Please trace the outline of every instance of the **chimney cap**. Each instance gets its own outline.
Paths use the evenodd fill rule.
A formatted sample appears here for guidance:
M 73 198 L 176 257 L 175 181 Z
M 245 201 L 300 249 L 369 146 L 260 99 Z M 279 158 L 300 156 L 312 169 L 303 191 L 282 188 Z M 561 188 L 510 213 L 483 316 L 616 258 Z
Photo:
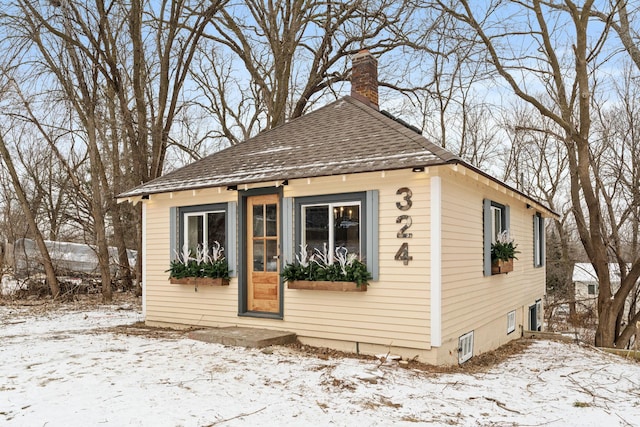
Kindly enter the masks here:
M 361 49 L 354 55 L 354 58 L 368 55 L 373 57 L 373 56 L 369 50 L 365 48 Z

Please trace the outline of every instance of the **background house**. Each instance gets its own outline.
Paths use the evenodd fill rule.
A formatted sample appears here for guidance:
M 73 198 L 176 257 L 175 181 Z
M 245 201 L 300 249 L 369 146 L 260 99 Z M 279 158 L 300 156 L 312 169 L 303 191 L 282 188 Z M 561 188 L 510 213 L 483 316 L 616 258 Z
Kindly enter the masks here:
M 575 285 L 575 296 L 577 301 L 594 309 L 597 303 L 598 287 L 598 279 L 593 267 L 590 263 L 576 263 L 574 267 L 572 279 Z M 616 282 L 614 277 L 612 277 L 612 284 Z M 617 281 L 619 284 L 619 275 Z
M 370 354 L 391 352 L 430 363 L 458 363 L 520 336 L 523 329 L 540 329 L 542 314 L 541 301 L 545 291 L 544 243 L 544 218 L 554 215 L 548 208 L 423 138 L 419 131 L 387 113 L 378 110 L 377 61 L 365 50 L 354 57 L 351 95 L 120 195 L 120 199 L 143 203 L 143 304 L 148 325 L 217 327 L 244 326 L 293 331 L 303 343 Z M 278 274 L 286 263 L 293 262 L 301 247 L 319 248 L 326 243 L 331 254 L 338 247 L 346 247 L 364 261 L 373 277 L 365 292 L 289 289 Z M 213 241 L 224 242 L 226 256 L 233 272 L 229 287 L 198 287 L 170 284 L 166 270 L 183 245 L 208 244 Z M 509 230 L 517 241 L 519 253 L 512 272 L 492 275 L 490 253 L 492 240 L 503 230 Z
M 597 311 L 597 302 L 599 291 L 599 282 L 595 271 L 591 263 L 575 263 L 572 278 L 575 288 L 576 310 L 585 309 Z M 615 263 L 609 263 L 609 274 L 612 291 L 615 292 L 620 288 L 621 278 L 619 264 Z M 625 304 L 624 316 L 627 316 L 629 308 L 628 300 Z

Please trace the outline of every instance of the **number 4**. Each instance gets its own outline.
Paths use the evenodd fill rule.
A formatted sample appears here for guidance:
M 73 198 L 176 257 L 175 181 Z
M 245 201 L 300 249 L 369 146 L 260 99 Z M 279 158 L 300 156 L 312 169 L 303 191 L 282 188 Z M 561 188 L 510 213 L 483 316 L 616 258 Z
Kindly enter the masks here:
M 400 247 L 396 253 L 394 259 L 397 260 L 402 260 L 404 265 L 408 265 L 409 261 L 413 260 L 412 256 L 409 256 L 409 252 L 408 243 L 404 242 Z

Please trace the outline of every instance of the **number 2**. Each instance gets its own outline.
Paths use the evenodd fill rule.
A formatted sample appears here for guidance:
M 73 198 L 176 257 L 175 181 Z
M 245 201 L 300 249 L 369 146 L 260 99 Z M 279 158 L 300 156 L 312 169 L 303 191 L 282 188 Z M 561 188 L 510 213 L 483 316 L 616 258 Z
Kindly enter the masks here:
M 412 238 L 412 233 L 406 233 L 406 229 L 407 230 L 411 227 L 412 223 L 412 218 L 408 215 L 401 215 L 396 218 L 396 223 L 400 224 L 402 221 L 406 221 L 406 224 L 402 226 L 400 230 L 397 234 L 397 238 Z

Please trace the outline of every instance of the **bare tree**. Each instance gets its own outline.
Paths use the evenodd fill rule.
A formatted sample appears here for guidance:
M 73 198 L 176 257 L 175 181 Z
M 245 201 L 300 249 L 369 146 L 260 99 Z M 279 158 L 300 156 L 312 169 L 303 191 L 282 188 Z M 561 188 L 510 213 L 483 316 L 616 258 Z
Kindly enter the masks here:
M 312 105 L 333 92 L 338 84 L 350 78 L 350 56 L 365 48 L 377 54 L 391 51 L 401 46 L 408 46 L 408 30 L 412 8 L 410 2 L 356 0 L 352 2 L 330 2 L 311 0 L 296 0 L 281 2 L 250 1 L 226 4 L 212 20 L 212 29 L 202 36 L 214 44 L 203 43 L 199 47 L 198 69 L 194 69 L 194 77 L 204 95 L 200 101 L 217 119 L 219 128 L 216 134 L 235 144 L 262 130 L 272 128 L 301 115 Z
M 36 243 L 42 256 L 46 276 L 46 280 L 53 298 L 57 298 L 60 293 L 60 288 L 54 267 L 45 244 L 44 238 L 37 225 L 34 214 L 30 208 L 25 191 L 22 187 L 21 182 L 16 169 L 13 164 L 12 157 L 5 141 L 4 136 L 0 131 L 0 155 L 9 173 L 17 197 L 21 205 L 23 212 L 34 235 Z
M 23 119 L 34 126 L 70 175 L 76 190 L 85 202 L 77 199 L 80 212 L 88 207 L 90 221 L 85 228 L 92 231 L 92 236 L 98 249 L 105 301 L 110 299 L 109 260 L 107 246 L 111 240 L 118 246 L 122 279 L 130 281 L 128 259 L 125 248 L 133 242 L 140 248 L 140 209 L 126 204 L 116 205 L 115 194 L 161 175 L 171 140 L 171 131 L 185 106 L 184 86 L 189 76 L 190 65 L 203 32 L 217 10 L 225 1 L 207 1 L 164 0 L 159 4 L 151 4 L 138 0 L 128 3 L 97 0 L 92 4 L 64 1 L 41 4 L 20 0 L 4 8 L 5 46 L 28 58 L 21 67 L 24 74 L 18 83 L 23 98 L 58 106 L 60 111 L 69 111 L 64 130 L 55 114 L 29 108 Z M 88 158 L 89 168 L 80 168 L 64 156 L 75 154 L 56 149 L 61 143 L 72 146 L 81 143 Z M 33 90 L 38 86 L 43 88 L 39 93 Z
M 481 11 L 475 8 L 467 0 L 454 3 L 438 1 L 437 6 L 469 27 L 486 48 L 488 62 L 504 80 L 514 94 L 531 105 L 543 116 L 557 124 L 561 129 L 569 163 L 572 209 L 580 239 L 596 272 L 600 286 L 598 300 L 599 322 L 596 333 L 595 345 L 625 347 L 631 332 L 635 330 L 635 321 L 640 320 L 640 313 L 636 313 L 631 323 L 618 333 L 616 326 L 628 295 L 635 286 L 640 274 L 640 257 L 636 256 L 629 264 L 624 258 L 615 238 L 616 228 L 621 226 L 620 210 L 610 205 L 603 192 L 598 167 L 594 160 L 592 125 L 593 85 L 592 77 L 601 62 L 610 59 L 600 53 L 607 40 L 608 29 L 589 28 L 593 10 L 593 1 L 589 0 L 578 6 L 569 0 L 551 3 L 538 0 L 519 2 L 495 1 Z M 621 283 L 619 289 L 612 289 L 609 262 L 613 255 L 618 262 L 621 272 Z M 543 88 L 549 97 L 538 97 L 539 88 Z M 618 221 L 608 222 L 604 217 L 613 215 Z M 571 28 L 572 35 L 563 32 L 564 28 Z
M 640 104 L 638 100 L 640 89 L 637 79 L 637 69 L 628 64 L 622 67 L 620 77 L 612 83 L 618 102 L 610 103 L 607 99 L 595 105 L 594 130 L 594 168 L 598 174 L 597 187 L 601 198 L 606 201 L 606 211 L 603 216 L 611 231 L 608 237 L 610 257 L 617 263 L 623 276 L 628 272 L 629 261 L 637 257 L 640 252 L 640 121 Z M 630 291 L 626 301 L 627 305 L 617 315 L 616 333 L 620 335 L 620 342 L 628 341 L 634 331 L 638 311 L 639 284 L 637 280 L 635 285 Z
M 568 178 L 568 163 L 564 141 L 563 132 L 556 123 L 541 115 L 529 104 L 517 99 L 503 117 L 505 131 L 511 143 L 510 155 L 505 168 L 505 180 L 515 183 L 518 188 L 546 203 L 551 209 L 560 214 L 547 228 L 548 241 L 546 262 L 547 290 L 551 307 L 549 317 L 553 310 L 553 306 L 565 303 L 569 303 L 569 319 L 576 319 L 576 306 L 575 285 L 573 281 L 573 273 L 574 265 L 578 260 L 572 252 L 579 242 L 575 235 L 575 226 L 572 220 L 570 199 L 566 182 Z

